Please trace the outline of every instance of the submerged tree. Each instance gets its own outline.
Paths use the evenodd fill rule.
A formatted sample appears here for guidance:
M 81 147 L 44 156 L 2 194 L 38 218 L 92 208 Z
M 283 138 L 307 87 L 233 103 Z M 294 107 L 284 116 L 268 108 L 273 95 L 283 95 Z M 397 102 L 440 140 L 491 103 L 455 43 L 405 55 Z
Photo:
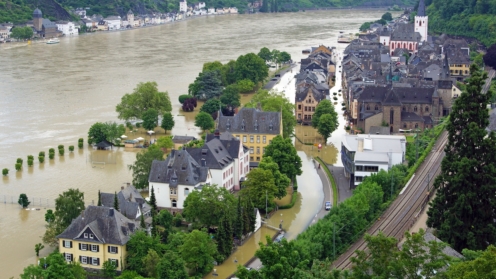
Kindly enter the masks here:
M 465 248 L 482 250 L 496 241 L 496 229 L 495 225 L 496 215 L 494 208 L 496 204 L 496 168 L 494 164 L 496 160 L 496 136 L 494 132 L 487 133 L 485 129 L 489 123 L 487 105 L 492 92 L 483 95 L 482 90 L 487 74 L 480 71 L 476 65 L 471 66 L 471 77 L 468 81 L 467 92 L 463 92 L 460 97 L 456 99 L 447 125 L 448 137 L 448 143 L 445 148 L 446 155 L 443 160 L 441 173 L 436 179 L 434 183 L 437 193 L 429 208 L 427 225 L 437 229 L 439 238 L 451 244 L 454 249 L 460 251 Z

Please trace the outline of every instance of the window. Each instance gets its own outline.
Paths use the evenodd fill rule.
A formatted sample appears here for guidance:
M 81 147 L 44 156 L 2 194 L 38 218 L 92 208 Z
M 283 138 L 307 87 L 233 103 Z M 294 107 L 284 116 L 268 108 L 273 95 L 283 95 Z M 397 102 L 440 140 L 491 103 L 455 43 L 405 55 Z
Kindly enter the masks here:
M 379 110 L 379 108 L 376 104 L 375 109 L 375 111 Z
M 73 254 L 65 253 L 65 258 L 67 262 L 71 262 L 73 258 L 72 255 Z
M 64 240 L 64 247 L 67 248 L 72 248 L 72 241 L 70 241 Z
M 267 148 L 263 147 L 262 152 L 263 155 L 265 153 L 265 149 Z
M 186 197 L 189 193 L 189 188 L 185 188 L 184 190 L 184 194 Z
M 298 110 L 301 110 L 301 104 L 298 105 Z
M 361 176 L 355 176 L 355 182 L 362 182 L 363 181 L 363 177 Z
M 84 238 L 88 238 L 88 233 L 84 233 Z
M 415 128 L 418 128 L 418 123 L 415 123 Z
M 259 143 L 260 143 L 260 136 L 257 136 L 256 142 Z
M 429 107 L 426 106 L 425 109 L 426 112 L 429 112 Z
M 250 156 L 250 161 L 253 161 L 253 156 Z
M 392 107 L 390 110 L 390 124 L 393 124 L 394 122 L 394 111 Z
M 89 238 L 92 239 L 94 238 L 93 234 L 89 234 Z
M 240 136 L 238 135 L 236 135 L 236 137 L 239 141 L 240 140 Z
M 254 143 L 254 137 L 252 134 L 250 137 L 250 143 Z
M 406 128 L 407 126 L 405 122 L 403 125 L 403 128 Z
M 118 247 L 114 246 L 108 246 L 108 252 L 114 254 L 118 253 Z
M 85 256 L 81 256 L 80 261 L 82 264 L 87 264 L 88 262 L 87 261 L 87 257 Z
M 260 147 L 257 147 L 257 154 L 260 154 Z
M 414 106 L 414 112 L 417 112 L 417 106 Z
M 98 266 L 99 264 L 99 258 L 93 257 L 91 259 L 91 264 L 94 265 Z
M 367 105 L 366 108 L 366 110 L 370 110 L 370 105 Z
M 301 119 L 301 114 L 298 114 L 298 119 Z
M 177 207 L 177 202 L 174 198 L 172 201 L 172 207 L 175 208 Z
M 266 142 L 266 136 L 263 136 L 262 140 L 265 145 Z
M 118 260 L 116 259 L 109 259 L 109 261 L 113 263 L 116 268 L 118 267 Z
M 172 195 L 176 195 L 177 193 L 175 188 L 171 188 L 170 190 L 170 194 Z
M 87 244 L 80 244 L 80 250 L 85 251 L 87 250 Z
M 260 161 L 260 157 L 256 157 L 256 160 L 259 161 Z
M 99 250 L 99 246 L 97 245 L 91 245 L 91 251 L 94 252 L 98 252 Z
M 376 166 L 364 166 L 364 171 L 369 172 L 378 172 L 378 167 Z
M 243 142 L 246 143 L 247 141 L 247 137 L 245 134 L 243 137 Z
M 312 111 L 314 112 L 315 111 L 315 107 L 312 107 Z
M 363 171 L 363 166 L 359 165 L 357 165 L 356 167 L 355 165 L 355 170 L 358 171 Z
M 253 154 L 254 152 L 254 148 L 252 147 L 250 147 L 250 154 Z

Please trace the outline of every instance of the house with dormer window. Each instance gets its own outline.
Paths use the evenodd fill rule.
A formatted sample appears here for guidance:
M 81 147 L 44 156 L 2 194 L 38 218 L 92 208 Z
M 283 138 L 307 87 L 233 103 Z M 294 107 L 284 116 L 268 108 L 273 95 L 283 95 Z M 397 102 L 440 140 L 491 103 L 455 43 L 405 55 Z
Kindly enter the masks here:
M 117 270 L 121 271 L 125 269 L 126 245 L 129 240 L 131 235 L 137 230 L 138 224 L 134 221 L 130 220 L 117 211 L 112 208 L 103 206 L 88 206 L 61 234 L 57 236 L 59 243 L 59 250 L 64 256 L 67 262 L 78 262 L 86 269 L 102 269 L 104 261 L 111 261 L 115 263 Z

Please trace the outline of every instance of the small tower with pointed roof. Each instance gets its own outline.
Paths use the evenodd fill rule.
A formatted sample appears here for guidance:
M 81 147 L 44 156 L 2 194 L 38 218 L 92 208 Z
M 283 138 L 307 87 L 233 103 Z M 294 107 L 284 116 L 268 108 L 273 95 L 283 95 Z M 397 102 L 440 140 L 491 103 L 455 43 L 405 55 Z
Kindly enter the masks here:
M 426 14 L 426 10 L 424 0 L 420 0 L 417 12 L 417 14 L 415 17 L 415 32 L 417 32 L 422 36 L 421 41 L 427 41 L 428 31 L 428 17 Z
M 42 29 L 42 23 L 43 19 L 41 10 L 40 10 L 37 8 L 36 8 L 33 13 L 33 24 L 34 28 L 38 31 L 41 31 Z
M 127 12 L 127 16 L 128 24 L 132 27 L 134 27 L 134 14 L 131 9 Z

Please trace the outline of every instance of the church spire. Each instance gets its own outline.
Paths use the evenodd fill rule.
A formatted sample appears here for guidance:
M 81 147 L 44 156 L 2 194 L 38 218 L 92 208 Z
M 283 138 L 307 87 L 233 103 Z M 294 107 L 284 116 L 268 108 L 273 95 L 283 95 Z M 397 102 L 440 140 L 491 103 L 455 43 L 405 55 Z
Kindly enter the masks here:
M 419 0 L 419 3 L 417 12 L 417 16 L 421 16 L 424 17 L 426 16 L 426 12 L 424 0 Z

